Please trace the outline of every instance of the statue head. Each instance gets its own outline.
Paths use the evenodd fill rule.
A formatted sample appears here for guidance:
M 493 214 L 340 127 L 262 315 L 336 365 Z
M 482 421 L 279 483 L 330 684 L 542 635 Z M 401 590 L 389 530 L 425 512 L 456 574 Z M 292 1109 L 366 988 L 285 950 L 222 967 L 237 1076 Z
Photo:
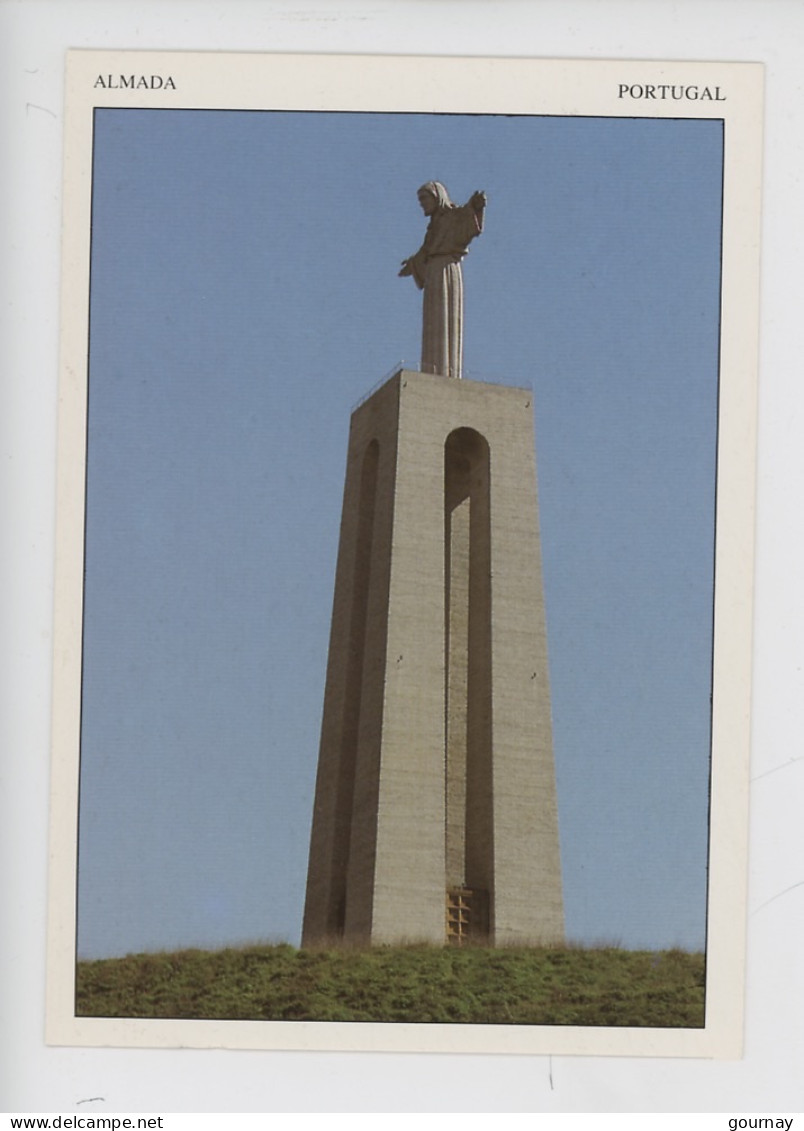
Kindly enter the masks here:
M 422 185 L 417 192 L 419 202 L 426 216 L 432 216 L 436 211 L 453 206 L 447 191 L 441 182 L 431 181 Z

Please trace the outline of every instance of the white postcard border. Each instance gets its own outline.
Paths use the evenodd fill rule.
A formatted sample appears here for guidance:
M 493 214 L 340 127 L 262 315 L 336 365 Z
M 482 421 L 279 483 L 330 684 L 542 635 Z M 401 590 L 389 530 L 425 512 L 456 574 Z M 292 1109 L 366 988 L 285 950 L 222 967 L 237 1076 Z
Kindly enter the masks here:
M 757 64 L 72 51 L 67 58 L 48 989 L 48 1043 L 115 1046 L 542 1053 L 621 1056 L 739 1057 L 742 1045 L 757 372 L 762 68 Z M 706 1027 L 703 1030 L 348 1024 L 74 1018 L 75 872 L 80 704 L 92 107 L 403 110 L 415 112 L 496 113 L 586 116 L 722 118 L 726 122 L 708 965 Z M 655 96 L 663 84 L 683 84 L 691 92 L 682 102 Z M 146 85 L 120 86 L 119 75 L 146 76 Z

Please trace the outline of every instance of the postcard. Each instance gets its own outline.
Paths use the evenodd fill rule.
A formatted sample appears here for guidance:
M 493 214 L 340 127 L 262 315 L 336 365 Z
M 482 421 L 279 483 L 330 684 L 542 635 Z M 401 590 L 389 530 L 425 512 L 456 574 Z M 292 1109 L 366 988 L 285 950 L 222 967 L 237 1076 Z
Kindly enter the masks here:
M 73 51 L 67 57 L 47 1032 L 49 1044 L 740 1057 L 742 1046 L 763 69 L 759 64 Z

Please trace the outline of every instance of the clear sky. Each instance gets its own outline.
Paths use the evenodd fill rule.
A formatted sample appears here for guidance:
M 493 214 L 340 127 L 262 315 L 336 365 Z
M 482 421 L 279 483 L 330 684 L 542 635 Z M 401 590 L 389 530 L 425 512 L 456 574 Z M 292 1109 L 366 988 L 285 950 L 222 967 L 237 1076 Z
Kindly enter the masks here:
M 352 405 L 400 361 L 418 367 L 421 298 L 410 279 L 396 278 L 400 262 L 420 246 L 425 227 L 415 190 L 425 180 L 440 179 L 461 204 L 477 188 L 489 194 L 485 229 L 465 260 L 465 376 L 534 387 L 541 519 L 567 936 L 580 942 L 615 941 L 629 947 L 704 946 L 719 297 L 722 131 L 715 121 L 303 113 L 106 110 L 96 112 L 92 247 L 85 617 L 80 809 L 79 955 L 97 957 L 153 949 L 299 939 L 349 420 Z

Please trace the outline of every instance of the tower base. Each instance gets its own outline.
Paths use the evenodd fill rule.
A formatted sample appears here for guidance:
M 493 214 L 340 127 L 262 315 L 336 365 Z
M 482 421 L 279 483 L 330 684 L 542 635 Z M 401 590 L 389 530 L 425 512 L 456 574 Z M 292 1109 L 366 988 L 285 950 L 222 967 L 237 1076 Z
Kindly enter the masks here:
M 351 425 L 303 931 L 303 945 L 433 943 L 504 945 L 552 944 L 563 940 L 563 914 L 545 621 L 538 526 L 532 395 L 526 390 L 401 370 L 354 411 Z

